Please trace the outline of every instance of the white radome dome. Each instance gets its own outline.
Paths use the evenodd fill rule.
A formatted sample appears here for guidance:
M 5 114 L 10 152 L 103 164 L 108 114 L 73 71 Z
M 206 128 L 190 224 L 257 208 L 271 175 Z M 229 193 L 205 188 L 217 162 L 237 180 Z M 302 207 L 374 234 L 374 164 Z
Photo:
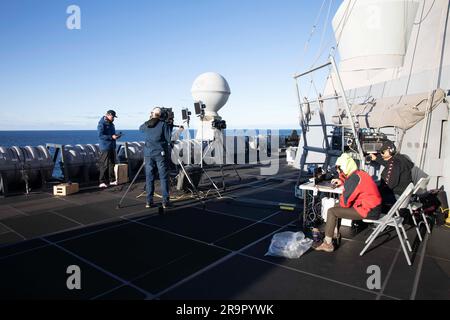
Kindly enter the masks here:
M 205 112 L 206 116 L 218 117 L 218 111 L 226 104 L 231 93 L 230 88 L 225 78 L 219 74 L 213 72 L 209 72 L 199 75 L 195 80 L 193 84 L 191 92 L 193 98 L 195 102 L 201 101 L 206 107 Z

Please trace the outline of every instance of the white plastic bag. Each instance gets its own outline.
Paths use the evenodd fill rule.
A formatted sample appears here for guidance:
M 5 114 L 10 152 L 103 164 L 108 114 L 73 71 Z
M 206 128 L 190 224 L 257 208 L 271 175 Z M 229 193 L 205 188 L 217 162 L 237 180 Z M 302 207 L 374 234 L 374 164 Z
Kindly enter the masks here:
M 303 232 L 282 232 L 274 235 L 272 239 L 271 244 L 267 253 L 266 256 L 270 256 L 283 257 L 293 259 L 298 259 L 306 252 L 310 249 L 313 243 L 313 240 L 306 238 Z

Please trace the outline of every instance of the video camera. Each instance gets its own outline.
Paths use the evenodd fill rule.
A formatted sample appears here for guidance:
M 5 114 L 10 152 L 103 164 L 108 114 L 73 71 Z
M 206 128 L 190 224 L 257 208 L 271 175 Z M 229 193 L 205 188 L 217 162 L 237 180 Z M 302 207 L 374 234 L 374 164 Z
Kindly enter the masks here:
M 220 130 L 223 130 L 227 128 L 226 121 L 222 120 L 214 120 L 212 123 L 212 128 Z
M 182 118 L 184 121 L 189 120 L 190 120 L 190 117 L 192 113 L 188 110 L 190 109 L 183 109 L 182 112 Z
M 174 113 L 172 109 L 173 108 L 162 108 L 161 106 L 161 113 L 160 120 L 165 122 L 169 124 L 169 125 L 173 125 L 174 121 Z
M 388 141 L 388 137 L 384 133 L 377 131 L 374 129 L 361 129 L 358 134 L 359 141 L 361 145 L 362 150 L 365 156 L 369 156 L 371 154 L 377 154 L 385 141 Z M 332 145 L 334 149 L 342 149 L 347 152 L 357 150 L 356 140 L 351 130 L 345 128 L 343 133 L 341 128 L 336 128 L 333 132 Z M 344 143 L 344 146 L 341 144 Z

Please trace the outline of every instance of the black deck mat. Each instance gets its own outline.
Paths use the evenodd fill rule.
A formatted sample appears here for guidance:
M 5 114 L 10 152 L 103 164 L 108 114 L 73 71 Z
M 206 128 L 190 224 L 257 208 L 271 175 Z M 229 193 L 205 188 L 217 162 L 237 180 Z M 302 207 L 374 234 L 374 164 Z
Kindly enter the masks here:
M 426 293 L 430 293 L 435 299 L 450 299 L 449 283 L 450 275 L 450 261 L 424 257 L 424 261 L 422 267 L 420 264 L 422 257 L 418 255 L 412 260 L 413 266 L 408 266 L 404 255 L 400 248 L 400 243 L 398 246 L 399 253 L 398 258 L 394 266 L 384 293 L 388 295 L 403 299 L 409 300 L 412 296 L 416 279 L 419 275 L 420 281 L 415 299 L 423 299 Z M 419 255 L 422 250 L 419 249 Z
M 443 226 L 438 228 L 434 228 L 432 235 L 428 238 L 428 244 L 427 255 L 442 258 L 450 261 L 450 252 L 449 243 L 450 233 L 450 229 Z
M 46 247 L 34 251 L 0 260 L 0 273 L 1 281 L 0 299 L 89 299 L 113 288 L 119 286 L 119 282 L 70 255 L 54 247 Z M 66 284 L 68 277 L 67 268 L 72 265 L 76 265 L 80 267 L 81 271 L 81 282 L 82 290 L 69 290 Z
M 19 243 L 0 246 L 0 259 L 1 259 L 7 256 L 18 254 L 38 248 L 44 246 L 48 246 L 48 244 L 44 241 L 40 239 L 32 239 L 34 240 L 23 241 Z
M 290 203 L 295 204 L 300 203 L 299 199 L 295 198 L 294 194 L 282 191 L 276 190 L 270 190 L 266 189 L 262 190 L 254 189 L 254 191 L 250 193 L 248 193 L 242 196 L 242 197 L 249 198 L 266 201 L 269 201 L 277 203 Z
M 55 211 L 64 216 L 83 224 L 90 224 L 100 222 L 106 220 L 115 218 L 136 212 L 144 211 L 145 207 L 144 203 L 130 199 L 122 208 L 117 208 L 118 200 L 114 201 L 103 201 L 96 203 L 70 207 Z
M 274 232 L 280 228 L 273 225 L 258 223 L 243 230 L 219 240 L 215 242 L 215 245 L 229 249 L 235 251 L 239 250 L 245 247 Z
M 165 299 L 176 300 L 195 299 L 210 300 L 214 299 L 221 300 L 295 300 L 306 299 L 313 300 L 336 299 L 374 299 L 377 295 L 346 286 L 283 268 L 278 268 L 270 264 L 241 256 L 236 256 L 227 261 L 170 291 L 160 298 Z
M 105 294 L 95 297 L 92 298 L 95 300 L 116 301 L 127 300 L 143 300 L 147 297 L 146 296 L 145 294 L 129 286 L 124 286 L 119 288 Z
M 1 235 L 5 233 L 11 232 L 10 230 L 3 225 L 0 224 L 0 235 Z
M 237 217 L 245 218 L 257 221 L 265 219 L 276 212 L 277 212 L 277 208 L 269 208 L 256 204 L 252 204 L 240 203 L 230 200 L 218 200 L 216 201 L 208 202 L 205 209 L 215 211 Z M 197 206 L 199 208 L 203 207 Z
M 42 193 L 38 192 L 40 193 L 33 193 L 29 195 L 26 195 L 22 194 L 14 196 L 6 197 L 4 198 L 0 197 L 0 205 L 8 205 L 29 202 L 36 200 L 44 199 L 48 199 L 54 197 L 49 193 Z
M 207 212 L 197 208 L 186 208 L 177 210 L 170 211 L 165 215 L 152 217 L 140 221 L 141 223 L 152 226 L 178 234 L 208 243 L 212 243 L 232 233 L 240 230 L 252 224 L 250 220 L 245 220 L 229 216 L 221 215 Z
M 422 268 L 421 277 L 419 282 L 415 299 L 422 300 L 450 300 L 450 261 L 426 257 Z
M 142 225 L 131 223 L 75 239 L 62 242 L 59 244 L 69 250 L 79 255 L 128 280 L 131 280 L 144 274 L 162 267 L 171 263 L 176 260 L 189 254 L 202 244 L 160 231 L 154 230 Z
M 264 222 L 275 224 L 280 226 L 284 226 L 290 224 L 296 225 L 298 230 L 300 230 L 299 219 L 299 214 L 297 210 L 293 211 L 280 211 L 275 215 L 265 220 Z
M 181 256 L 177 258 L 170 263 L 159 268 L 155 268 L 132 282 L 139 287 L 156 294 L 176 284 L 177 283 L 214 263 L 218 260 L 230 253 L 227 251 L 210 246 L 204 245 L 197 245 L 193 246 Z
M 42 213 L 31 216 L 27 216 L 10 218 L 2 220 L 2 223 L 22 235 L 28 239 L 52 233 L 54 233 L 71 228 L 78 227 L 78 224 L 63 217 L 57 215 L 53 213 Z
M 44 198 L 46 199 L 34 200 L 26 201 L 15 204 L 10 204 L 10 206 L 26 214 L 31 215 L 37 214 L 53 210 L 69 207 L 73 205 L 69 202 L 61 199 L 55 198 Z
M 23 237 L 20 236 L 12 232 L 8 232 L 0 235 L 0 246 L 6 245 L 14 243 L 17 243 L 24 240 Z
M 23 213 L 9 205 L 0 205 L 0 223 L 2 219 L 10 218 L 11 217 L 22 216 L 27 215 Z
M 131 222 L 120 220 L 116 221 L 96 224 L 88 227 L 82 227 L 69 231 L 63 232 L 49 236 L 46 236 L 45 239 L 54 242 L 58 242 L 73 238 L 77 238 L 85 236 L 85 235 L 94 234 L 100 231 L 105 230 L 111 229 L 125 225 Z

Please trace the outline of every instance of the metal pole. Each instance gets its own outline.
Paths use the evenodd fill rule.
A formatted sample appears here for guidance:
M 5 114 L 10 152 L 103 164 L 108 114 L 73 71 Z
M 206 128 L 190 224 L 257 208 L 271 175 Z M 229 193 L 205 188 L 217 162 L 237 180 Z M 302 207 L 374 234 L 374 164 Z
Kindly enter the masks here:
M 198 197 L 198 191 L 194 184 L 190 178 L 183 165 L 181 161 L 180 160 L 179 158 L 178 161 L 178 162 L 181 167 L 181 168 L 192 187 L 193 187 L 194 191 Z
M 344 101 L 345 106 L 348 117 L 349 118 L 352 130 L 358 150 L 358 152 L 360 159 L 360 168 L 363 166 L 364 162 L 364 156 L 356 129 L 353 117 L 351 111 L 349 102 L 348 102 L 344 87 L 335 61 L 334 57 L 330 56 L 330 62 L 336 75 L 338 82 L 339 90 L 341 91 L 341 95 Z
M 302 154 L 300 162 L 300 172 L 297 180 L 297 184 L 295 185 L 299 186 L 303 175 L 303 172 L 307 157 L 308 152 L 306 148 L 307 147 L 308 147 L 307 139 L 305 122 L 305 118 L 303 112 L 302 102 L 300 92 L 300 90 L 297 78 L 294 79 L 296 89 L 298 105 L 299 106 L 300 118 L 300 122 L 302 131 L 303 141 L 303 147 Z M 296 152 L 300 152 L 299 148 Z M 299 145 L 300 147 L 300 142 Z
M 305 118 L 303 111 L 303 107 L 302 109 L 303 104 L 301 100 L 299 85 L 297 80 L 295 80 L 296 94 L 299 108 L 300 116 L 300 123 L 302 127 L 302 131 L 304 136 L 305 136 L 305 128 L 304 124 Z
M 204 173 L 212 184 L 219 196 L 219 198 L 222 198 L 220 191 L 219 193 L 219 188 L 217 186 L 211 178 L 207 173 L 205 169 L 204 171 L 203 167 L 202 169 Z
M 327 150 L 330 148 L 327 132 L 327 128 L 326 121 L 324 113 L 324 109 L 323 100 L 319 100 L 319 105 L 320 109 L 319 114 L 321 120 L 322 128 L 324 136 L 326 148 Z M 318 97 L 321 98 L 321 96 Z
M 322 65 L 308 71 L 300 74 L 296 74 L 292 77 L 295 79 L 297 79 L 313 72 L 323 68 L 329 65 L 330 65 L 331 62 L 327 62 L 329 63 L 326 63 Z
M 133 184 L 134 184 L 143 168 L 144 168 L 145 164 L 145 158 L 143 162 L 143 163 L 135 176 L 133 180 L 122 197 L 117 206 L 117 209 L 121 208 L 122 203 L 124 199 L 130 190 Z

